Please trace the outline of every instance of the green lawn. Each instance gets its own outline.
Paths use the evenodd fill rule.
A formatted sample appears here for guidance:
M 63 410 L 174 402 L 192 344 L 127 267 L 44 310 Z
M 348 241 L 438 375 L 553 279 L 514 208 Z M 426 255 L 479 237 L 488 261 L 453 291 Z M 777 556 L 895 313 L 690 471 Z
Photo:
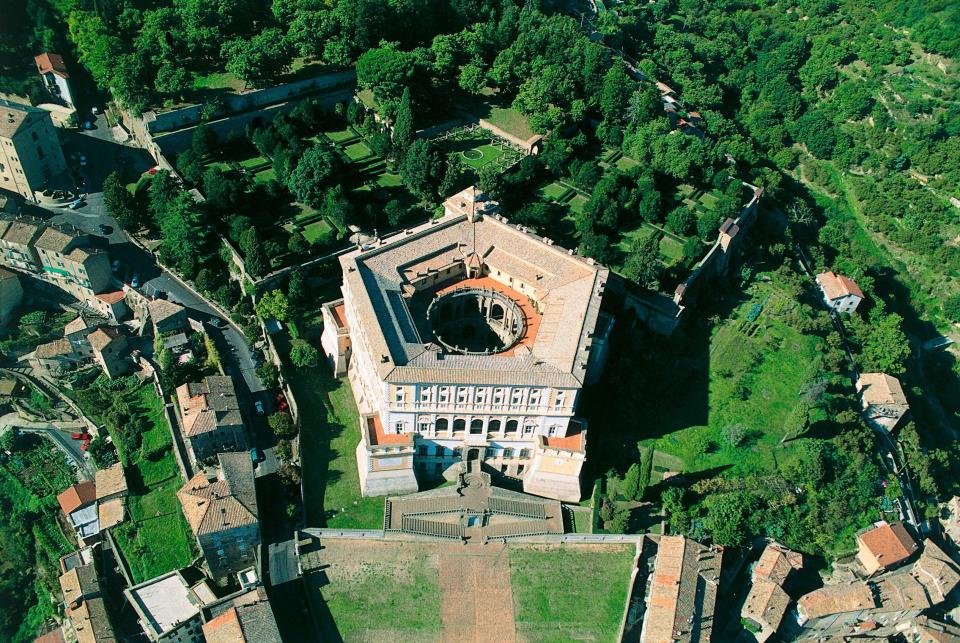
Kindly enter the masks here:
M 512 108 L 505 108 L 494 106 L 490 106 L 490 114 L 486 118 L 490 123 L 502 129 L 508 133 L 521 139 L 526 140 L 534 136 L 535 132 L 530 128 L 526 117 L 518 111 Z
M 615 162 L 614 166 L 622 171 L 628 170 L 639 165 L 639 162 L 627 156 L 623 156 Z
M 215 72 L 209 74 L 195 76 L 193 87 L 197 90 L 204 90 L 229 89 L 235 91 L 241 91 L 244 87 L 244 82 L 229 72 Z
M 668 236 L 664 235 L 660 243 L 660 252 L 663 257 L 666 264 L 671 265 L 684 258 L 683 248 L 683 244 Z
M 255 168 L 268 162 L 268 159 L 262 156 L 256 156 L 251 158 L 247 158 L 239 161 L 240 168 L 248 169 Z
M 422 551 L 424 547 L 411 547 L 416 553 L 391 548 L 391 558 L 364 554 L 361 559 L 330 571 L 330 583 L 320 588 L 320 593 L 330 612 L 338 632 L 344 641 L 391 640 L 436 640 L 441 629 L 439 576 L 435 564 Z M 390 637 L 381 639 L 375 634 L 390 632 Z M 308 587 L 313 587 L 312 574 L 307 581 Z M 376 613 L 386 618 L 371 618 Z
M 358 138 L 358 134 L 350 127 L 339 130 L 325 131 L 322 133 L 328 138 L 335 143 L 341 143 Z
M 402 177 L 398 174 L 386 172 L 378 176 L 376 183 L 383 188 L 392 188 L 399 187 L 403 185 Z
M 520 639 L 528 641 L 615 641 L 624 612 L 635 549 L 631 545 L 591 546 L 513 546 L 508 550 L 517 634 Z
M 335 234 L 333 229 L 324 219 L 306 225 L 303 229 L 302 234 L 307 241 L 312 244 L 320 242 L 325 243 L 333 241 Z
M 215 161 L 207 164 L 207 168 L 216 168 L 224 172 L 228 172 L 233 169 L 231 165 L 225 162 L 221 161 Z
M 736 476 L 774 472 L 794 457 L 803 440 L 792 440 L 782 445 L 784 420 L 797 403 L 803 385 L 816 375 L 817 336 L 803 334 L 789 322 L 797 303 L 780 292 L 774 283 L 757 282 L 748 289 L 749 298 L 732 311 L 714 330 L 709 353 L 695 359 L 706 362 L 690 368 L 694 373 L 703 368 L 708 381 L 705 401 L 700 399 L 702 383 L 693 383 L 687 388 L 690 399 L 676 399 L 665 405 L 660 402 L 647 405 L 647 430 L 662 437 L 644 440 L 643 445 L 678 457 L 684 462 L 684 471 L 700 471 L 717 467 L 731 467 L 725 475 Z M 733 447 L 725 434 L 733 426 L 740 427 L 747 437 L 743 443 Z M 754 323 L 747 322 L 745 318 L 752 305 L 764 302 L 764 310 Z M 705 402 L 706 424 L 696 410 L 690 416 L 678 410 L 702 408 Z M 814 423 L 824 418 L 812 417 Z
M 127 520 L 113 530 L 117 543 L 132 571 L 137 583 L 172 570 L 188 565 L 194 557 L 194 539 L 184 518 L 176 494 L 183 482 L 172 451 L 172 440 L 164 416 L 164 405 L 149 382 L 122 393 L 133 416 L 146 419 L 140 450 L 122 457 L 130 491 Z M 86 414 L 96 420 L 101 420 L 96 411 L 85 409 Z
M 265 183 L 276 179 L 276 173 L 273 167 L 270 167 L 266 169 L 258 172 L 254 176 L 254 182 L 259 183 Z
M 344 147 L 343 151 L 348 158 L 352 161 L 357 161 L 364 160 L 374 155 L 373 154 L 369 147 L 364 142 L 357 142 Z
M 476 170 L 495 162 L 507 153 L 494 145 L 488 143 L 464 151 L 460 153 L 461 159 L 466 165 Z
M 539 192 L 544 199 L 558 199 L 567 192 L 568 188 L 556 182 L 553 182 L 541 188 Z
M 584 208 L 588 201 L 588 198 L 580 194 L 578 194 L 569 201 L 569 206 L 572 211 L 577 214 L 582 213 Z
M 360 440 L 358 411 L 349 384 L 346 380 L 335 380 L 325 362 L 314 368 L 289 370 L 290 383 L 302 417 L 309 418 L 301 432 L 301 448 L 306 520 L 308 525 L 348 528 L 382 528 L 383 520 L 384 498 L 361 498 L 355 450 Z

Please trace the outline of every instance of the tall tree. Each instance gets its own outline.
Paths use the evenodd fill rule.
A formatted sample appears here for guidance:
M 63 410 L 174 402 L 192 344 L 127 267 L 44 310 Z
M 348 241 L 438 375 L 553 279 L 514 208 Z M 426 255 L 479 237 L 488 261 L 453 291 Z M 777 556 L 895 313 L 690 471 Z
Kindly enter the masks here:
M 102 187 L 105 205 L 110 213 L 125 230 L 136 231 L 139 227 L 141 222 L 140 217 L 140 210 L 136 205 L 135 198 L 121 181 L 118 172 L 113 171 L 105 179 Z
M 222 53 L 227 60 L 225 69 L 245 82 L 256 87 L 266 86 L 274 82 L 291 67 L 293 56 L 293 52 L 283 32 L 277 28 L 268 28 L 249 39 L 238 38 L 223 44 Z
M 393 129 L 393 154 L 396 159 L 402 162 L 415 137 L 415 131 L 410 92 L 409 87 L 405 87 L 397 111 Z
M 318 142 L 304 153 L 296 167 L 287 179 L 287 187 L 299 201 L 316 208 L 323 204 L 324 190 L 339 167 L 339 161 L 330 148 L 325 144 Z
M 643 287 L 655 291 L 659 288 L 659 281 L 662 270 L 659 247 L 662 234 L 650 235 L 640 240 L 635 240 L 631 245 L 630 253 L 624 267 L 624 272 L 627 277 L 636 282 Z

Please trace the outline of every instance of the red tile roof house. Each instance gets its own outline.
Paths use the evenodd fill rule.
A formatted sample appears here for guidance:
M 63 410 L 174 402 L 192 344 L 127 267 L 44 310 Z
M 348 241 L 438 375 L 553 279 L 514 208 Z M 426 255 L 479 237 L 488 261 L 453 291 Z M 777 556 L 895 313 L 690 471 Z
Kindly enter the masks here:
M 918 549 L 918 545 L 901 522 L 889 523 L 880 520 L 870 528 L 859 533 L 857 537 L 858 550 L 857 557 L 865 569 L 867 573 L 871 575 L 879 571 L 885 571 L 910 558 Z
M 842 313 L 853 313 L 864 298 L 864 294 L 852 279 L 830 272 L 817 274 L 816 279 L 822 293 L 826 305 L 832 309 Z
M 76 530 L 79 538 L 85 544 L 98 541 L 100 529 L 96 499 L 96 487 L 94 481 L 84 481 L 72 486 L 57 495 L 57 500 L 61 509 Z
M 42 53 L 34 58 L 38 71 L 42 78 L 45 86 L 52 95 L 61 99 L 69 105 L 73 106 L 73 99 L 69 81 L 70 77 L 63 59 L 59 54 L 51 53 Z

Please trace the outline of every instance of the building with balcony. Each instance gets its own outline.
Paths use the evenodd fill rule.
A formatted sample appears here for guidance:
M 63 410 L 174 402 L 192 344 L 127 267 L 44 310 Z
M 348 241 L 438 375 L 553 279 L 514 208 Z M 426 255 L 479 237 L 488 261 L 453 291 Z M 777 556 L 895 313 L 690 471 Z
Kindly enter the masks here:
M 246 450 L 246 433 L 235 388 L 232 379 L 226 376 L 208 376 L 201 382 L 183 384 L 176 389 L 176 395 L 180 424 L 189 449 L 189 454 L 192 462 L 195 466 L 221 452 Z
M 611 325 L 599 310 L 609 270 L 493 213 L 496 209 L 471 189 L 448 199 L 446 216 L 345 255 L 340 259 L 343 272 L 342 299 L 328 304 L 324 313 L 337 323 L 325 323 L 322 346 L 336 372 L 347 371 L 360 412 L 361 434 L 357 455 L 363 495 L 383 495 L 415 491 L 420 481 L 438 477 L 465 460 L 480 461 L 486 471 L 522 482 L 525 492 L 563 500 L 580 500 L 580 472 L 585 458 L 587 425 L 575 415 L 582 388 L 602 369 Z

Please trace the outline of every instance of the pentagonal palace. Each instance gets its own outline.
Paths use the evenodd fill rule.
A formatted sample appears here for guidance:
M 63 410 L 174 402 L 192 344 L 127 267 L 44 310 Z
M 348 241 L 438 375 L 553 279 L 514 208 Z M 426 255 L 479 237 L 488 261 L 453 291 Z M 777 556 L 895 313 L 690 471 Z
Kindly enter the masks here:
M 488 472 L 522 483 L 525 492 L 563 500 L 580 500 L 580 474 L 585 458 L 587 426 L 575 413 L 582 387 L 596 380 L 604 364 L 612 318 L 599 310 L 609 270 L 496 215 L 496 204 L 470 188 L 446 200 L 443 218 L 363 246 L 341 257 L 343 298 L 323 305 L 323 348 L 337 375 L 347 372 L 360 410 L 361 439 L 356 452 L 363 495 L 404 494 L 466 460 L 479 460 Z

